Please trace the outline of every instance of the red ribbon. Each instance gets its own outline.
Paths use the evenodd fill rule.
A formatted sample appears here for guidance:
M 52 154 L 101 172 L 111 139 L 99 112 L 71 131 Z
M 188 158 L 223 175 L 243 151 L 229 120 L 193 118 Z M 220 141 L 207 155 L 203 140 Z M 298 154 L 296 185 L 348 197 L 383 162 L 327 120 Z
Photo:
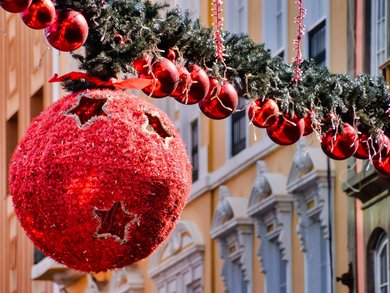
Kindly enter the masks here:
M 97 86 L 108 87 L 113 87 L 117 89 L 132 89 L 141 90 L 146 87 L 152 84 L 153 80 L 152 79 L 134 78 L 130 78 L 120 81 L 115 78 L 112 78 L 108 81 L 104 81 L 96 77 L 80 72 L 71 72 L 59 77 L 58 74 L 54 74 L 54 75 L 49 81 L 49 83 L 60 82 L 72 80 L 78 80 L 82 79 Z

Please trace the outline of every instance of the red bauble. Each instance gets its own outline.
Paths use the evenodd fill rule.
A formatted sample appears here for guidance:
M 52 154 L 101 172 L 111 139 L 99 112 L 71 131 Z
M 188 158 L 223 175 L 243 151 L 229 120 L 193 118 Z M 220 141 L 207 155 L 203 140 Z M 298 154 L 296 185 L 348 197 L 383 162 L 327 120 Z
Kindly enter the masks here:
M 55 103 L 34 120 L 15 151 L 10 167 L 10 190 L 17 215 L 27 234 L 42 252 L 68 267 L 83 271 L 104 271 L 129 265 L 148 256 L 167 238 L 182 210 L 191 188 L 191 167 L 188 160 L 185 147 L 176 129 L 165 113 L 143 100 L 121 91 L 101 90 L 91 90 L 67 96 Z
M 221 83 L 215 78 L 210 78 L 210 87 L 209 91 L 207 95 L 203 100 L 199 102 L 199 107 L 203 114 L 209 118 L 217 120 L 223 119 L 229 117 L 236 110 L 238 103 L 238 96 L 237 92 L 232 84 L 227 82 Z
M 31 3 L 33 1 L 31 0 L 0 0 L 0 6 L 5 10 L 12 13 L 19 13 L 27 9 Z
M 26 10 L 21 13 L 21 17 L 24 23 L 29 27 L 33 29 L 43 29 L 48 27 L 52 23 L 54 19 L 56 14 L 54 5 L 51 0 L 34 0 L 30 6 Z
M 160 57 L 152 63 L 151 66 L 142 67 L 142 68 L 139 72 L 139 77 L 142 78 L 154 79 L 154 83 L 151 85 L 143 89 L 144 93 L 151 96 L 155 98 L 162 98 L 170 95 L 176 88 L 179 81 L 179 72 L 175 64 L 166 58 Z M 144 59 L 144 63 L 148 61 Z M 135 65 L 138 67 L 140 65 Z
M 387 157 L 380 157 L 382 158 L 377 157 L 372 160 L 374 166 L 377 171 L 381 174 L 385 176 L 390 176 L 390 155 L 385 156 Z
M 188 80 L 188 72 L 187 70 L 182 73 L 179 84 L 176 90 L 171 94 L 178 102 L 189 105 L 198 103 L 205 98 L 208 92 L 210 87 L 210 83 L 209 78 L 206 72 L 202 68 L 197 65 L 192 65 L 190 71 L 190 77 Z
M 358 135 L 358 139 L 356 143 L 358 144 L 358 147 L 354 155 L 352 155 L 356 158 L 364 160 L 368 159 L 370 157 L 369 150 L 369 148 L 372 152 L 372 148 L 370 147 L 370 143 L 368 140 L 369 136 L 371 136 L 367 133 L 363 132 L 359 134 Z
M 305 136 L 309 135 L 314 132 L 313 128 L 312 117 L 312 112 L 307 112 L 305 117 L 304 118 L 304 131 L 303 136 Z
M 45 35 L 49 43 L 55 48 L 61 51 L 72 51 L 77 49 L 82 46 L 85 42 L 88 36 L 88 30 L 89 30 L 87 22 L 83 15 L 80 13 L 70 9 L 66 9 L 62 10 L 56 10 L 56 17 L 54 21 L 45 31 Z
M 321 141 L 321 147 L 323 151 L 326 155 L 332 159 L 337 160 L 343 160 L 348 158 L 355 154 L 357 150 L 358 146 L 358 134 L 355 128 L 348 123 L 344 123 L 341 130 L 336 133 L 336 129 L 330 129 L 322 136 Z
M 290 114 L 285 114 L 279 117 L 276 123 L 271 126 L 267 128 L 267 133 L 271 140 L 276 143 L 280 145 L 290 145 L 296 143 L 302 136 L 304 132 L 304 119 L 299 117 L 295 114 L 291 119 Z
M 277 119 L 279 115 L 279 108 L 277 104 L 273 99 L 267 98 L 263 100 L 262 98 L 256 98 L 250 105 L 248 111 L 248 115 L 251 122 L 256 126 L 261 128 L 265 128 L 269 127 L 275 123 L 276 123 Z

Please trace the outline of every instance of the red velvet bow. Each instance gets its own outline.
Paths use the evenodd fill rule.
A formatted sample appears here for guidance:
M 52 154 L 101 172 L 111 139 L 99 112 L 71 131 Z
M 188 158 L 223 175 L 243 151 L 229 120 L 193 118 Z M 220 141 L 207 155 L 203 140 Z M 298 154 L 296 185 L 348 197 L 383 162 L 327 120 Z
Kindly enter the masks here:
M 96 86 L 109 87 L 114 87 L 117 89 L 135 89 L 140 90 L 152 84 L 153 80 L 152 79 L 134 78 L 130 78 L 120 81 L 112 77 L 109 81 L 104 81 L 96 77 L 80 72 L 71 72 L 59 77 L 58 74 L 54 74 L 54 75 L 49 81 L 49 83 L 83 79 L 88 82 L 95 84 Z

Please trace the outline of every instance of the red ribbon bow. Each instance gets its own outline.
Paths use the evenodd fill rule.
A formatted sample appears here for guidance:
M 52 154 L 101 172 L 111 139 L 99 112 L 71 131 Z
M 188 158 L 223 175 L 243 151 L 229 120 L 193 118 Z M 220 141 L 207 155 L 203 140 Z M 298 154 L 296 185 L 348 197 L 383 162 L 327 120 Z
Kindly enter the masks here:
M 59 77 L 58 74 L 54 74 L 54 75 L 49 81 L 49 83 L 60 82 L 72 80 L 77 80 L 82 79 L 97 86 L 108 87 L 113 87 L 117 89 L 132 89 L 141 90 L 146 87 L 152 84 L 153 80 L 152 79 L 134 78 L 130 78 L 120 81 L 115 78 L 112 78 L 108 81 L 104 81 L 96 77 L 80 72 L 71 72 Z

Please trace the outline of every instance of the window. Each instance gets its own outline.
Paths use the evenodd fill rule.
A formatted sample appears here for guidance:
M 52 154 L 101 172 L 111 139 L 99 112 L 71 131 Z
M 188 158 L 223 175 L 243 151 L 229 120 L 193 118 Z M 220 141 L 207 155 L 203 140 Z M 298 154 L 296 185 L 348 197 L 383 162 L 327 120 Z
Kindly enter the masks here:
M 248 0 L 230 0 L 225 2 L 226 8 L 226 13 L 225 17 L 226 25 L 227 30 L 233 33 L 248 33 Z
M 221 273 L 224 283 L 225 288 L 224 292 L 231 293 L 248 293 L 252 292 L 253 253 L 252 244 L 253 246 L 253 226 L 245 211 L 249 201 L 245 198 L 231 196 L 230 192 L 226 186 L 220 186 L 219 191 L 219 200 L 213 217 L 212 228 L 210 233 L 211 237 L 219 243 L 220 252 L 223 262 Z
M 199 139 L 198 122 L 198 118 L 191 123 L 191 160 L 193 168 L 192 173 L 192 178 L 193 182 L 197 181 L 199 177 Z
M 246 148 L 246 138 L 247 126 L 246 119 L 245 102 L 245 98 L 240 98 L 236 112 L 232 115 L 231 122 L 231 140 L 232 138 L 231 147 L 231 156 L 234 156 Z
M 287 8 L 287 0 L 269 0 L 267 1 L 263 1 L 263 30 L 265 41 L 266 46 L 271 50 L 273 55 L 278 56 L 284 58 L 284 51 L 286 46 L 286 42 L 287 34 L 286 36 L 287 18 L 286 10 Z
M 204 272 L 204 240 L 196 224 L 190 221 L 179 221 L 176 225 L 175 229 L 167 240 L 157 249 L 155 253 L 151 256 L 148 269 L 148 274 L 155 282 L 158 293 L 202 293 L 204 284 L 203 280 Z
M 309 32 L 309 58 L 313 58 L 317 65 L 321 66 L 325 66 L 326 64 L 326 21 L 323 21 Z
M 390 38 L 389 36 L 390 32 L 389 27 L 390 23 L 389 16 L 389 6 L 388 0 L 372 0 L 371 19 L 371 74 L 377 75 L 379 71 L 379 67 L 389 58 L 390 52 Z
M 272 173 L 268 172 L 265 162 L 258 160 L 257 165 L 256 177 L 253 184 L 247 211 L 249 216 L 253 219 L 257 236 L 261 239 L 258 254 L 261 260 L 262 270 L 265 276 L 265 293 L 288 293 L 292 292 L 291 275 L 291 271 L 289 263 L 291 262 L 292 238 L 291 226 L 293 202 L 292 197 L 288 195 L 285 188 L 287 181 L 286 177 L 279 173 Z
M 379 239 L 374 255 L 375 282 L 375 293 L 390 293 L 390 287 L 389 264 L 389 243 L 387 235 L 383 232 Z

